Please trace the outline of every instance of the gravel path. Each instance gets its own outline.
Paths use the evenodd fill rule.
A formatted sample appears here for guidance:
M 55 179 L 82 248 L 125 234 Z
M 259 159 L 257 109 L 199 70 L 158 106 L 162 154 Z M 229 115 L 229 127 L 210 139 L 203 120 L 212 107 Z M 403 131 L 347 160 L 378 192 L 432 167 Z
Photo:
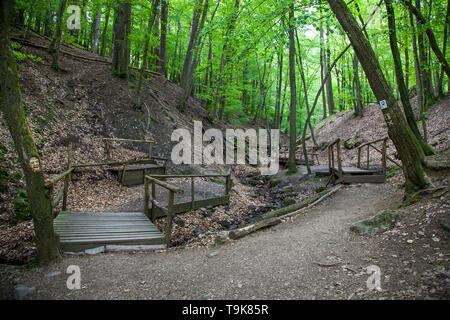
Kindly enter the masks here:
M 371 264 L 370 239 L 357 237 L 349 233 L 349 224 L 368 217 L 380 210 L 394 207 L 401 203 L 402 191 L 386 185 L 374 185 L 364 184 L 344 187 L 331 197 L 300 215 L 272 228 L 258 232 L 240 240 L 234 241 L 217 248 L 181 249 L 158 252 L 120 253 L 107 253 L 90 256 L 66 256 L 60 262 L 44 267 L 26 271 L 16 270 L 13 275 L 15 282 L 31 287 L 36 287 L 36 292 L 29 298 L 38 299 L 265 299 L 324 299 L 362 297 L 369 294 L 366 287 L 367 274 L 364 269 Z M 68 290 L 66 286 L 66 270 L 69 265 L 78 265 L 81 270 L 81 290 Z M 61 271 L 60 275 L 46 277 L 50 272 Z

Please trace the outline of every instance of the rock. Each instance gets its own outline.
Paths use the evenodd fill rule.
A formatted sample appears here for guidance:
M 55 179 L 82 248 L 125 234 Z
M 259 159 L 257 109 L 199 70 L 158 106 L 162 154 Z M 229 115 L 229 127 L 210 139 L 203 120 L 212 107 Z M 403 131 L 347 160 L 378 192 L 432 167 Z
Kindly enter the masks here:
M 173 218 L 173 222 L 177 224 L 178 226 L 182 227 L 186 226 L 185 225 L 184 221 L 180 218 L 176 216 L 176 217 Z
M 165 249 L 167 245 L 163 244 L 165 245 L 106 245 L 105 250 L 105 251 L 109 252 L 126 251 L 149 251 Z
M 219 232 L 215 239 L 215 244 L 217 245 L 221 245 L 228 241 L 229 239 L 229 232 L 227 231 L 223 231 Z
M 383 232 L 394 227 L 397 217 L 397 213 L 392 210 L 384 210 L 379 212 L 374 216 L 364 220 L 359 221 L 353 224 L 350 228 L 351 231 L 357 233 L 355 234 L 364 235 L 375 234 L 381 232 Z
M 37 288 L 33 287 L 27 287 L 21 284 L 19 284 L 14 287 L 14 299 L 21 300 L 25 298 L 27 296 L 35 292 Z
M 198 227 L 194 227 L 193 231 L 194 235 L 197 235 L 203 231 Z
M 288 185 L 286 186 L 285 186 L 279 189 L 279 192 L 282 193 L 292 192 L 293 190 L 293 189 L 292 185 Z
M 105 247 L 103 246 L 99 246 L 101 247 L 97 247 L 92 249 L 86 249 L 85 252 L 86 254 L 93 255 L 104 252 L 105 251 Z
M 223 226 L 222 227 L 226 228 L 227 229 L 231 227 L 232 225 L 232 223 L 230 221 L 226 220 L 222 221 L 220 221 L 219 224 Z
M 209 255 L 208 253 L 208 257 L 213 257 L 219 254 L 219 252 L 218 251 L 215 251 L 211 252 Z
M 51 272 L 45 275 L 46 278 L 49 278 L 60 275 L 62 273 L 58 271 L 53 271 L 55 272 Z

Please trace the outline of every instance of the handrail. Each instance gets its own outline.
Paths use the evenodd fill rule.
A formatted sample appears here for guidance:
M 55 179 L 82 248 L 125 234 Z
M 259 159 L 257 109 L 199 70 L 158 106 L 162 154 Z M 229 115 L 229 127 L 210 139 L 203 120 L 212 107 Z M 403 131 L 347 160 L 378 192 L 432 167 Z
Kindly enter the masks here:
M 152 162 L 152 160 L 150 159 L 142 159 L 138 160 L 133 160 L 115 161 L 111 161 L 95 163 L 85 163 L 77 164 L 73 165 L 73 167 L 78 168 L 86 167 L 103 166 L 114 166 L 136 164 L 147 164 Z
M 365 143 L 359 146 L 358 145 L 358 149 L 359 149 L 367 145 L 373 144 L 384 140 L 387 139 L 388 139 L 388 137 L 384 137 L 382 138 L 368 142 Z
M 177 194 L 184 194 L 184 190 L 175 186 L 172 185 L 166 182 L 158 180 L 159 179 L 154 178 L 151 176 L 146 175 L 145 177 L 146 179 L 155 183 Z
M 169 190 L 169 197 L 167 210 L 161 207 L 160 209 L 167 213 L 167 218 L 166 233 L 165 237 L 167 247 L 170 247 L 170 242 L 172 223 L 174 212 L 174 194 L 184 194 L 184 190 L 166 182 L 156 179 L 159 178 L 191 178 L 191 209 L 194 209 L 195 197 L 195 188 L 194 179 L 204 177 L 225 177 L 225 195 L 228 196 L 232 186 L 231 177 L 231 170 L 230 168 L 226 174 L 216 174 L 194 175 L 145 175 L 144 184 L 144 214 L 154 223 L 156 218 L 154 209 L 156 205 L 157 207 L 155 186 L 156 184 Z M 152 209 L 150 215 L 149 204 L 150 197 L 149 192 L 149 184 L 151 181 L 151 197 Z
M 155 141 L 153 140 L 141 140 L 131 139 L 113 138 L 103 138 L 103 140 L 113 141 L 128 142 L 148 143 L 155 143 Z
M 114 141 L 123 142 L 133 142 L 149 144 L 149 149 L 148 154 L 150 160 L 152 157 L 152 145 L 156 142 L 153 140 L 140 140 L 132 139 L 112 138 L 103 138 L 103 140 L 105 144 L 106 160 L 110 160 L 111 159 L 110 148 L 110 142 Z
M 45 182 L 45 187 L 48 188 L 49 188 L 54 185 L 59 181 L 66 177 L 68 175 L 73 172 L 74 168 L 72 167 L 66 171 L 52 178 Z

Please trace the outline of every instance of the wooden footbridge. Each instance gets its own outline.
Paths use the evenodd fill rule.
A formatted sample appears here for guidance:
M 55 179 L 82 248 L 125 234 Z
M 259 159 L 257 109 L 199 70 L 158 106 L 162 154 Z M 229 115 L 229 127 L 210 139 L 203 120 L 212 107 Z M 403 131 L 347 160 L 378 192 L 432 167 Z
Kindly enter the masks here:
M 63 251 L 77 251 L 111 245 L 151 245 L 157 248 L 170 246 L 172 226 L 172 220 L 176 214 L 211 205 L 223 205 L 229 203 L 229 192 L 231 188 L 231 170 L 224 174 L 194 175 L 165 175 L 166 165 L 156 165 L 156 160 L 168 161 L 165 159 L 151 156 L 151 141 L 141 140 L 113 139 L 107 138 L 105 142 L 106 160 L 98 163 L 72 164 L 72 146 L 69 144 L 67 170 L 46 182 L 54 218 L 54 229 L 60 238 L 60 246 Z M 112 167 L 111 170 L 119 173 L 118 177 L 121 185 L 127 185 L 144 184 L 144 212 L 112 212 L 96 213 L 67 211 L 68 190 L 75 168 L 102 167 Z M 150 145 L 149 150 L 149 157 L 145 159 L 118 161 L 111 160 L 110 149 L 112 141 L 145 143 Z M 223 196 L 206 199 L 195 199 L 195 178 L 225 178 L 225 191 Z M 183 189 L 162 180 L 169 179 L 191 179 L 191 199 L 187 202 L 175 203 L 175 195 L 184 193 Z M 156 185 L 169 191 L 167 206 L 156 200 Z M 163 233 L 154 224 L 157 218 L 166 217 L 166 226 Z M 64 179 L 64 184 L 54 197 L 56 183 Z M 62 199 L 62 211 L 58 214 L 54 209 Z M 113 167 L 120 166 L 119 170 Z
M 341 140 L 338 138 L 328 146 L 328 171 L 333 183 L 384 183 L 386 176 L 386 161 L 388 160 L 401 167 L 401 165 L 387 155 L 387 145 L 388 137 L 379 139 L 362 144 L 358 148 L 358 158 L 356 167 L 346 167 L 342 166 Z M 382 154 L 381 163 L 381 170 L 373 169 L 370 168 L 370 147 Z M 361 161 L 362 151 L 364 147 L 367 151 L 366 168 L 363 168 Z M 374 145 L 381 142 L 382 144 L 381 150 Z M 335 152 L 336 154 L 336 162 L 335 159 Z

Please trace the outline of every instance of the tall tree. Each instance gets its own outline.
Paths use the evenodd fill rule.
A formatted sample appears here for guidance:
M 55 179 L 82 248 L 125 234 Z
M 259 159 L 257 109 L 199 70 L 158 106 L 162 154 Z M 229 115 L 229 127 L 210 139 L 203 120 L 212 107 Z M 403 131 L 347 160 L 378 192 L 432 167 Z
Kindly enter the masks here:
M 343 0 L 327 0 L 342 27 L 347 34 L 354 50 L 357 55 L 371 87 L 378 101 L 386 101 L 387 108 L 382 110 L 388 129 L 388 133 L 395 145 L 403 166 L 403 171 L 405 178 L 405 190 L 408 195 L 417 190 L 425 188 L 429 185 L 429 180 L 426 175 L 424 170 L 425 156 L 421 147 L 417 139 L 407 124 L 403 114 L 382 71 L 378 60 L 370 44 L 363 34 L 351 12 Z
M 288 169 L 288 173 L 293 173 L 297 172 L 296 163 L 296 87 L 295 64 L 295 49 L 294 26 L 294 2 L 289 3 L 289 22 L 288 26 L 289 42 L 289 68 L 290 90 L 291 97 L 290 98 L 290 103 L 289 122 L 290 126 L 289 133 L 289 148 Z
M 166 0 L 161 0 L 161 27 L 160 46 L 159 53 L 158 68 L 158 72 L 162 74 L 166 77 L 167 77 L 167 71 L 166 62 L 167 64 L 166 58 L 167 53 L 166 46 L 167 31 L 168 13 L 168 1 Z
M 60 0 L 56 24 L 56 30 L 53 37 L 49 47 L 47 51 L 48 51 L 48 53 L 52 55 L 52 67 L 55 71 L 59 69 L 58 62 L 60 46 L 62 31 L 62 21 L 63 15 L 66 5 L 67 0 Z
M 53 219 L 51 205 L 49 195 L 44 187 L 45 183 L 38 151 L 32 137 L 23 108 L 15 58 L 10 50 L 10 44 L 8 31 L 9 27 L 8 22 L 10 10 L 9 6 L 14 5 L 14 1 L 6 1 L 2 0 L 0 3 L 0 72 L 2 75 L 0 78 L 0 107 L 15 145 L 20 164 L 25 175 L 26 185 L 33 220 L 38 262 L 46 263 L 59 257 L 59 240 L 53 229 Z
M 397 42 L 395 15 L 391 0 L 385 0 L 385 3 L 388 16 L 389 36 L 391 49 L 393 57 L 394 63 L 397 86 L 401 99 L 406 118 L 409 126 L 415 135 L 424 151 L 426 155 L 430 155 L 434 153 L 432 148 L 423 141 L 421 136 L 416 122 L 413 113 L 404 79 L 403 75 L 402 64 Z
M 120 77 L 128 77 L 128 72 L 130 56 L 130 45 L 129 36 L 131 28 L 131 2 L 120 2 L 116 5 L 115 10 L 114 35 L 114 48 L 112 62 L 112 71 Z

